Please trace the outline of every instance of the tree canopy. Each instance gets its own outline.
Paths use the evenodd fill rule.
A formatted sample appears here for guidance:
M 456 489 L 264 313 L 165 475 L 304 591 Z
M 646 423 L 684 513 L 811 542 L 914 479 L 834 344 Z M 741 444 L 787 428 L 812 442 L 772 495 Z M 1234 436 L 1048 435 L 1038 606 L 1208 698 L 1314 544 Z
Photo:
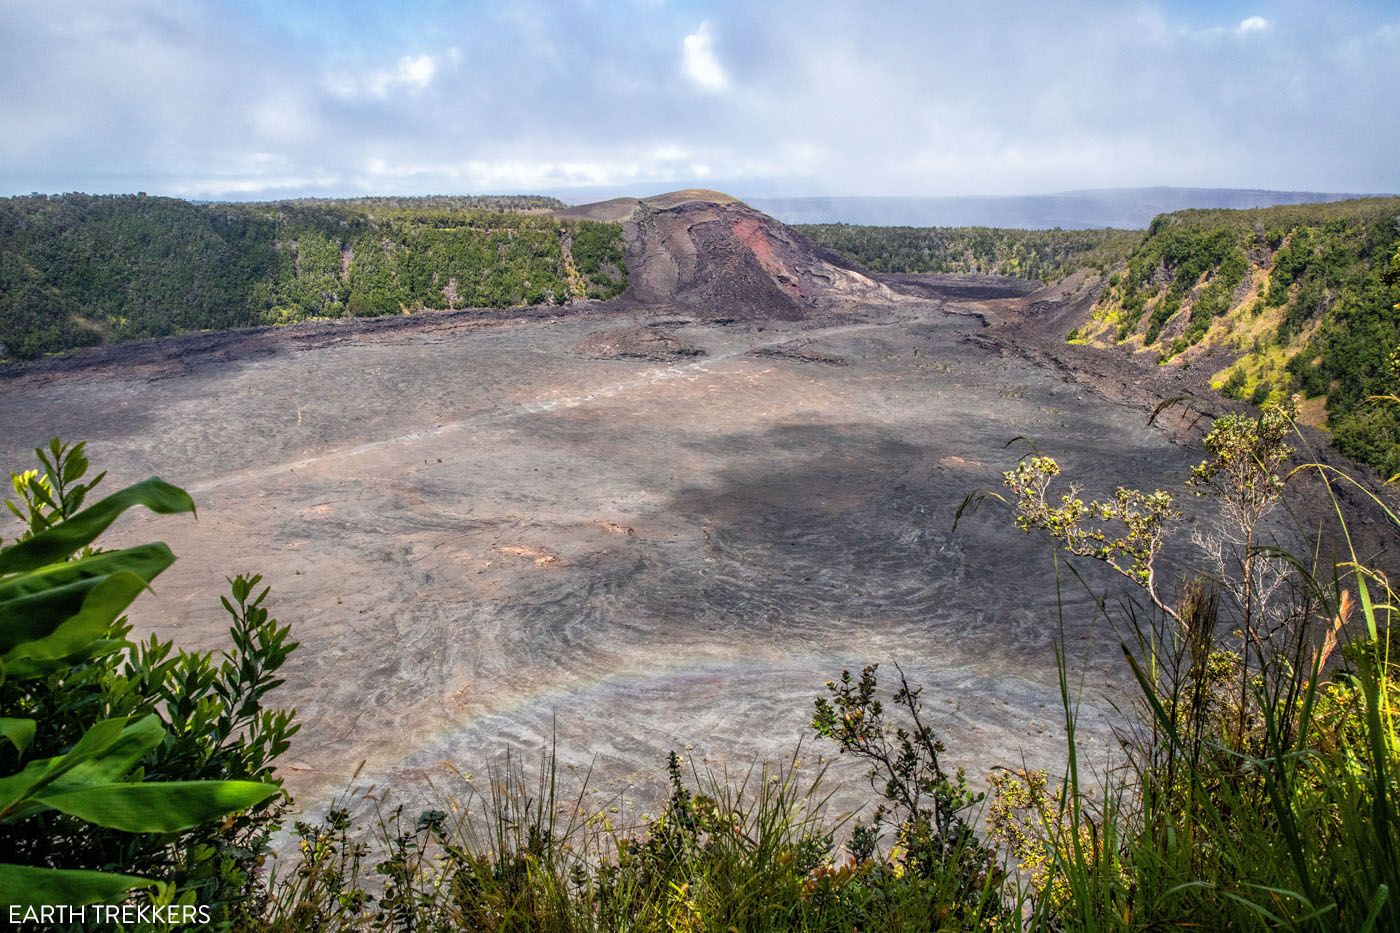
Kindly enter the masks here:
M 626 273 L 620 226 L 558 219 L 546 212 L 559 202 L 532 196 L 493 198 L 371 198 L 340 201 L 311 199 L 257 204 L 198 204 L 168 197 L 68 195 L 0 198 L 0 356 L 23 359 L 99 343 L 326 317 L 399 313 L 419 310 L 563 303 L 572 298 L 611 298 L 626 288 Z

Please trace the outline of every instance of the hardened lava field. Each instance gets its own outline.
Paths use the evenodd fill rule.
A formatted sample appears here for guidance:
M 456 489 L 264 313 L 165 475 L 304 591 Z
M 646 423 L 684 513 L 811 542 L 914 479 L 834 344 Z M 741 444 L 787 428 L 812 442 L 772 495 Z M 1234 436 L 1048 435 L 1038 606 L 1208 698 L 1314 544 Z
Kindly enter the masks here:
M 1110 404 L 1048 370 L 965 341 L 981 323 L 938 301 L 906 300 L 800 322 L 724 322 L 638 309 L 483 321 L 468 314 L 428 316 L 392 326 L 313 325 L 244 337 L 200 338 L 174 350 L 130 349 L 121 365 L 22 375 L 0 383 L 4 464 L 19 469 L 50 434 L 88 441 L 92 460 L 111 470 L 110 487 L 156 473 L 192 491 L 199 519 L 138 516 L 118 526 L 115 541 L 166 540 L 181 558 L 133 614 L 139 632 L 152 629 L 188 648 L 221 648 L 226 624 L 217 599 L 226 574 L 259 571 L 273 587 L 272 607 L 300 641 L 278 695 L 304 722 L 283 771 L 305 806 L 340 791 L 363 761 L 362 780 L 414 792 L 448 763 L 475 772 L 507 748 L 535 753 L 556 739 L 561 765 L 610 787 L 659 772 L 672 748 L 730 768 L 791 755 L 823 683 L 847 667 L 896 662 L 918 683 L 958 763 L 1054 765 L 1063 753 L 1054 650 L 1061 598 L 1072 665 L 1084 684 L 1083 732 L 1107 752 L 1104 699 L 1126 684 L 1117 645 L 1075 583 L 1057 593 L 1048 546 L 1017 532 L 1005 510 L 988 506 L 953 525 L 965 494 L 999 487 L 1000 473 L 1025 449 L 1007 442 L 1026 437 L 1099 490 L 1178 482 L 1192 458 L 1148 425 L 1142 412 Z

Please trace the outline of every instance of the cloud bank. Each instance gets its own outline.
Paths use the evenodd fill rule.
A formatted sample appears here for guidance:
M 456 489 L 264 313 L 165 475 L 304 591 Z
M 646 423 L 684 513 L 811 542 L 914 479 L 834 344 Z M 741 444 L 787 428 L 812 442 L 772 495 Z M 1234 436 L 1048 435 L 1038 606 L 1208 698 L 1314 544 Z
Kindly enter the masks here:
M 186 0 L 0 1 L 0 191 L 143 191 L 207 198 L 320 194 L 545 191 L 571 196 L 705 184 L 747 194 L 992 194 L 1135 185 L 1235 186 L 1366 192 L 1400 190 L 1400 13 L 1390 5 L 1232 4 L 975 2 L 851 4 L 840 0 L 777 0 L 764 4 L 506 0 L 494 4 L 419 0 L 392 6 L 361 0 Z

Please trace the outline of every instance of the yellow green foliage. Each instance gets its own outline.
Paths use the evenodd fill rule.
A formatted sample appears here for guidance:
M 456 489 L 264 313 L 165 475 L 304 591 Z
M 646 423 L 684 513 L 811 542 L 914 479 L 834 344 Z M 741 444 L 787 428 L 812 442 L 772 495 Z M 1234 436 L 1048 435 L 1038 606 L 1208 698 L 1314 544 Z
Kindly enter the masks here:
M 1400 411 L 1375 409 L 1367 400 L 1388 386 L 1387 355 L 1400 338 L 1400 198 L 1377 198 L 1240 211 L 1188 211 L 1156 217 L 1143 241 L 1109 279 L 1088 321 L 1077 329 L 1076 337 L 1098 346 L 1123 344 L 1155 352 L 1160 362 L 1196 364 L 1219 354 L 1232 363 L 1211 362 L 1212 384 L 1228 396 L 1258 405 L 1295 395 L 1326 401 L 1304 408 L 1313 422 L 1322 404 L 1337 447 L 1389 475 L 1400 471 Z
M 1026 532 L 1044 531 L 1070 554 L 1099 560 L 1124 576 L 1151 589 L 1154 575 L 1153 564 L 1165 527 L 1179 515 L 1172 495 L 1159 490 L 1149 493 L 1119 486 L 1110 499 L 1085 502 L 1074 485 L 1058 498 L 1058 505 L 1050 503 L 1048 487 L 1061 470 L 1052 457 L 1035 456 L 1022 460 L 1014 469 L 1003 473 L 1004 485 L 1016 495 L 1017 527 Z

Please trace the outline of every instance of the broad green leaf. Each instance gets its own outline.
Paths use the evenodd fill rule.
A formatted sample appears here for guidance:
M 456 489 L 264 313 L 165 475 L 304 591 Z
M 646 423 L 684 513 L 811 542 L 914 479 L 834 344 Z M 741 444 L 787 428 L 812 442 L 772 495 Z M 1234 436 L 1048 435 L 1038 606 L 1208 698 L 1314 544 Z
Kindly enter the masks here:
M 41 802 L 52 808 L 95 824 L 122 831 L 159 833 L 180 831 L 220 817 L 228 813 L 252 807 L 281 792 L 279 786 L 247 781 L 190 781 L 151 783 L 119 783 L 90 786 L 61 792 L 50 788 L 36 796 Z
M 53 789 L 73 789 L 83 785 L 112 783 L 120 780 L 152 749 L 159 745 L 165 736 L 165 729 L 158 715 L 148 714 L 140 719 L 127 724 L 115 741 L 104 749 L 101 754 L 79 763 L 53 782 Z
M 23 818 L 46 808 L 26 799 L 35 790 L 51 780 L 62 756 L 28 763 L 21 771 L 0 779 L 0 824 Z
M 71 450 L 64 466 L 62 478 L 65 484 L 70 484 L 81 477 L 87 470 L 89 463 L 83 452 L 84 441 L 74 446 Z
M 15 819 L 30 812 L 34 808 L 19 809 L 22 802 L 50 783 L 84 762 L 96 757 L 116 744 L 123 734 L 128 724 L 126 717 L 101 721 L 90 727 L 72 748 L 63 755 L 31 762 L 20 772 L 0 778 L 0 821 Z
M 123 640 L 103 638 L 90 642 L 81 649 L 62 658 L 50 659 L 20 658 L 12 662 L 14 680 L 27 680 L 39 678 L 119 651 L 129 643 Z M 4 661 L 0 658 L 0 671 L 4 670 Z
M 20 645 L 46 637 L 66 621 L 79 613 L 88 594 L 104 578 L 92 578 L 54 587 L 48 590 L 27 594 L 21 597 L 0 602 L 0 656 Z
M 0 736 L 11 743 L 18 752 L 22 753 L 27 748 L 35 733 L 36 725 L 34 719 L 12 718 L 0 718 Z
M 0 864 L 0 904 L 22 908 L 61 904 L 75 906 L 118 901 L 125 892 L 140 887 L 155 887 L 159 882 L 133 876 L 82 870 L 62 870 L 20 865 Z
M 158 478 L 152 477 L 105 498 L 68 519 L 20 543 L 0 550 L 0 573 L 15 573 L 30 570 L 64 560 L 97 538 L 121 513 L 138 504 L 160 514 L 195 513 L 195 504 L 186 492 Z
M 105 635 L 110 629 L 111 625 L 146 588 L 146 582 L 134 574 L 119 572 L 102 579 L 90 588 L 77 611 L 42 637 L 26 639 L 17 643 L 0 657 L 4 662 L 10 678 L 23 678 L 29 674 L 20 662 L 24 659 L 43 661 L 63 659 L 73 655 Z M 17 625 L 0 615 L 0 646 L 14 640 L 17 633 L 33 632 L 20 617 Z M 27 598 L 16 603 L 28 603 L 33 598 Z
M 74 745 L 62 758 L 65 765 L 65 770 L 104 752 L 117 742 L 130 724 L 130 717 L 120 717 L 100 721 L 89 727 Z
M 164 544 L 157 543 L 99 555 L 73 562 L 56 564 L 0 581 L 0 657 L 19 645 L 46 637 L 74 615 L 107 611 L 114 591 L 105 591 L 102 599 L 85 606 L 89 591 L 100 585 L 105 578 L 120 574 L 133 576 L 147 584 L 174 561 L 174 556 Z M 118 588 L 129 591 L 131 585 L 129 579 Z M 140 588 L 130 594 L 133 600 Z M 53 657 L 53 651 L 40 653 Z M 120 607 L 110 618 L 120 614 Z
M 49 590 L 61 585 L 81 580 L 98 578 L 120 571 L 133 573 L 150 582 L 174 561 L 174 556 L 163 543 L 152 543 L 121 550 L 107 551 L 76 560 L 53 563 L 24 573 L 0 579 L 0 603 L 25 595 Z
M 134 722 L 127 720 L 108 720 L 100 732 L 89 731 L 67 755 L 32 763 L 19 774 L 0 780 L 0 822 L 20 819 L 50 808 L 37 798 L 42 789 L 55 793 L 80 789 L 85 786 L 112 783 L 121 779 L 152 749 L 159 745 L 166 733 L 158 716 L 149 714 Z M 111 723 L 124 726 L 112 741 L 107 742 L 112 728 Z

